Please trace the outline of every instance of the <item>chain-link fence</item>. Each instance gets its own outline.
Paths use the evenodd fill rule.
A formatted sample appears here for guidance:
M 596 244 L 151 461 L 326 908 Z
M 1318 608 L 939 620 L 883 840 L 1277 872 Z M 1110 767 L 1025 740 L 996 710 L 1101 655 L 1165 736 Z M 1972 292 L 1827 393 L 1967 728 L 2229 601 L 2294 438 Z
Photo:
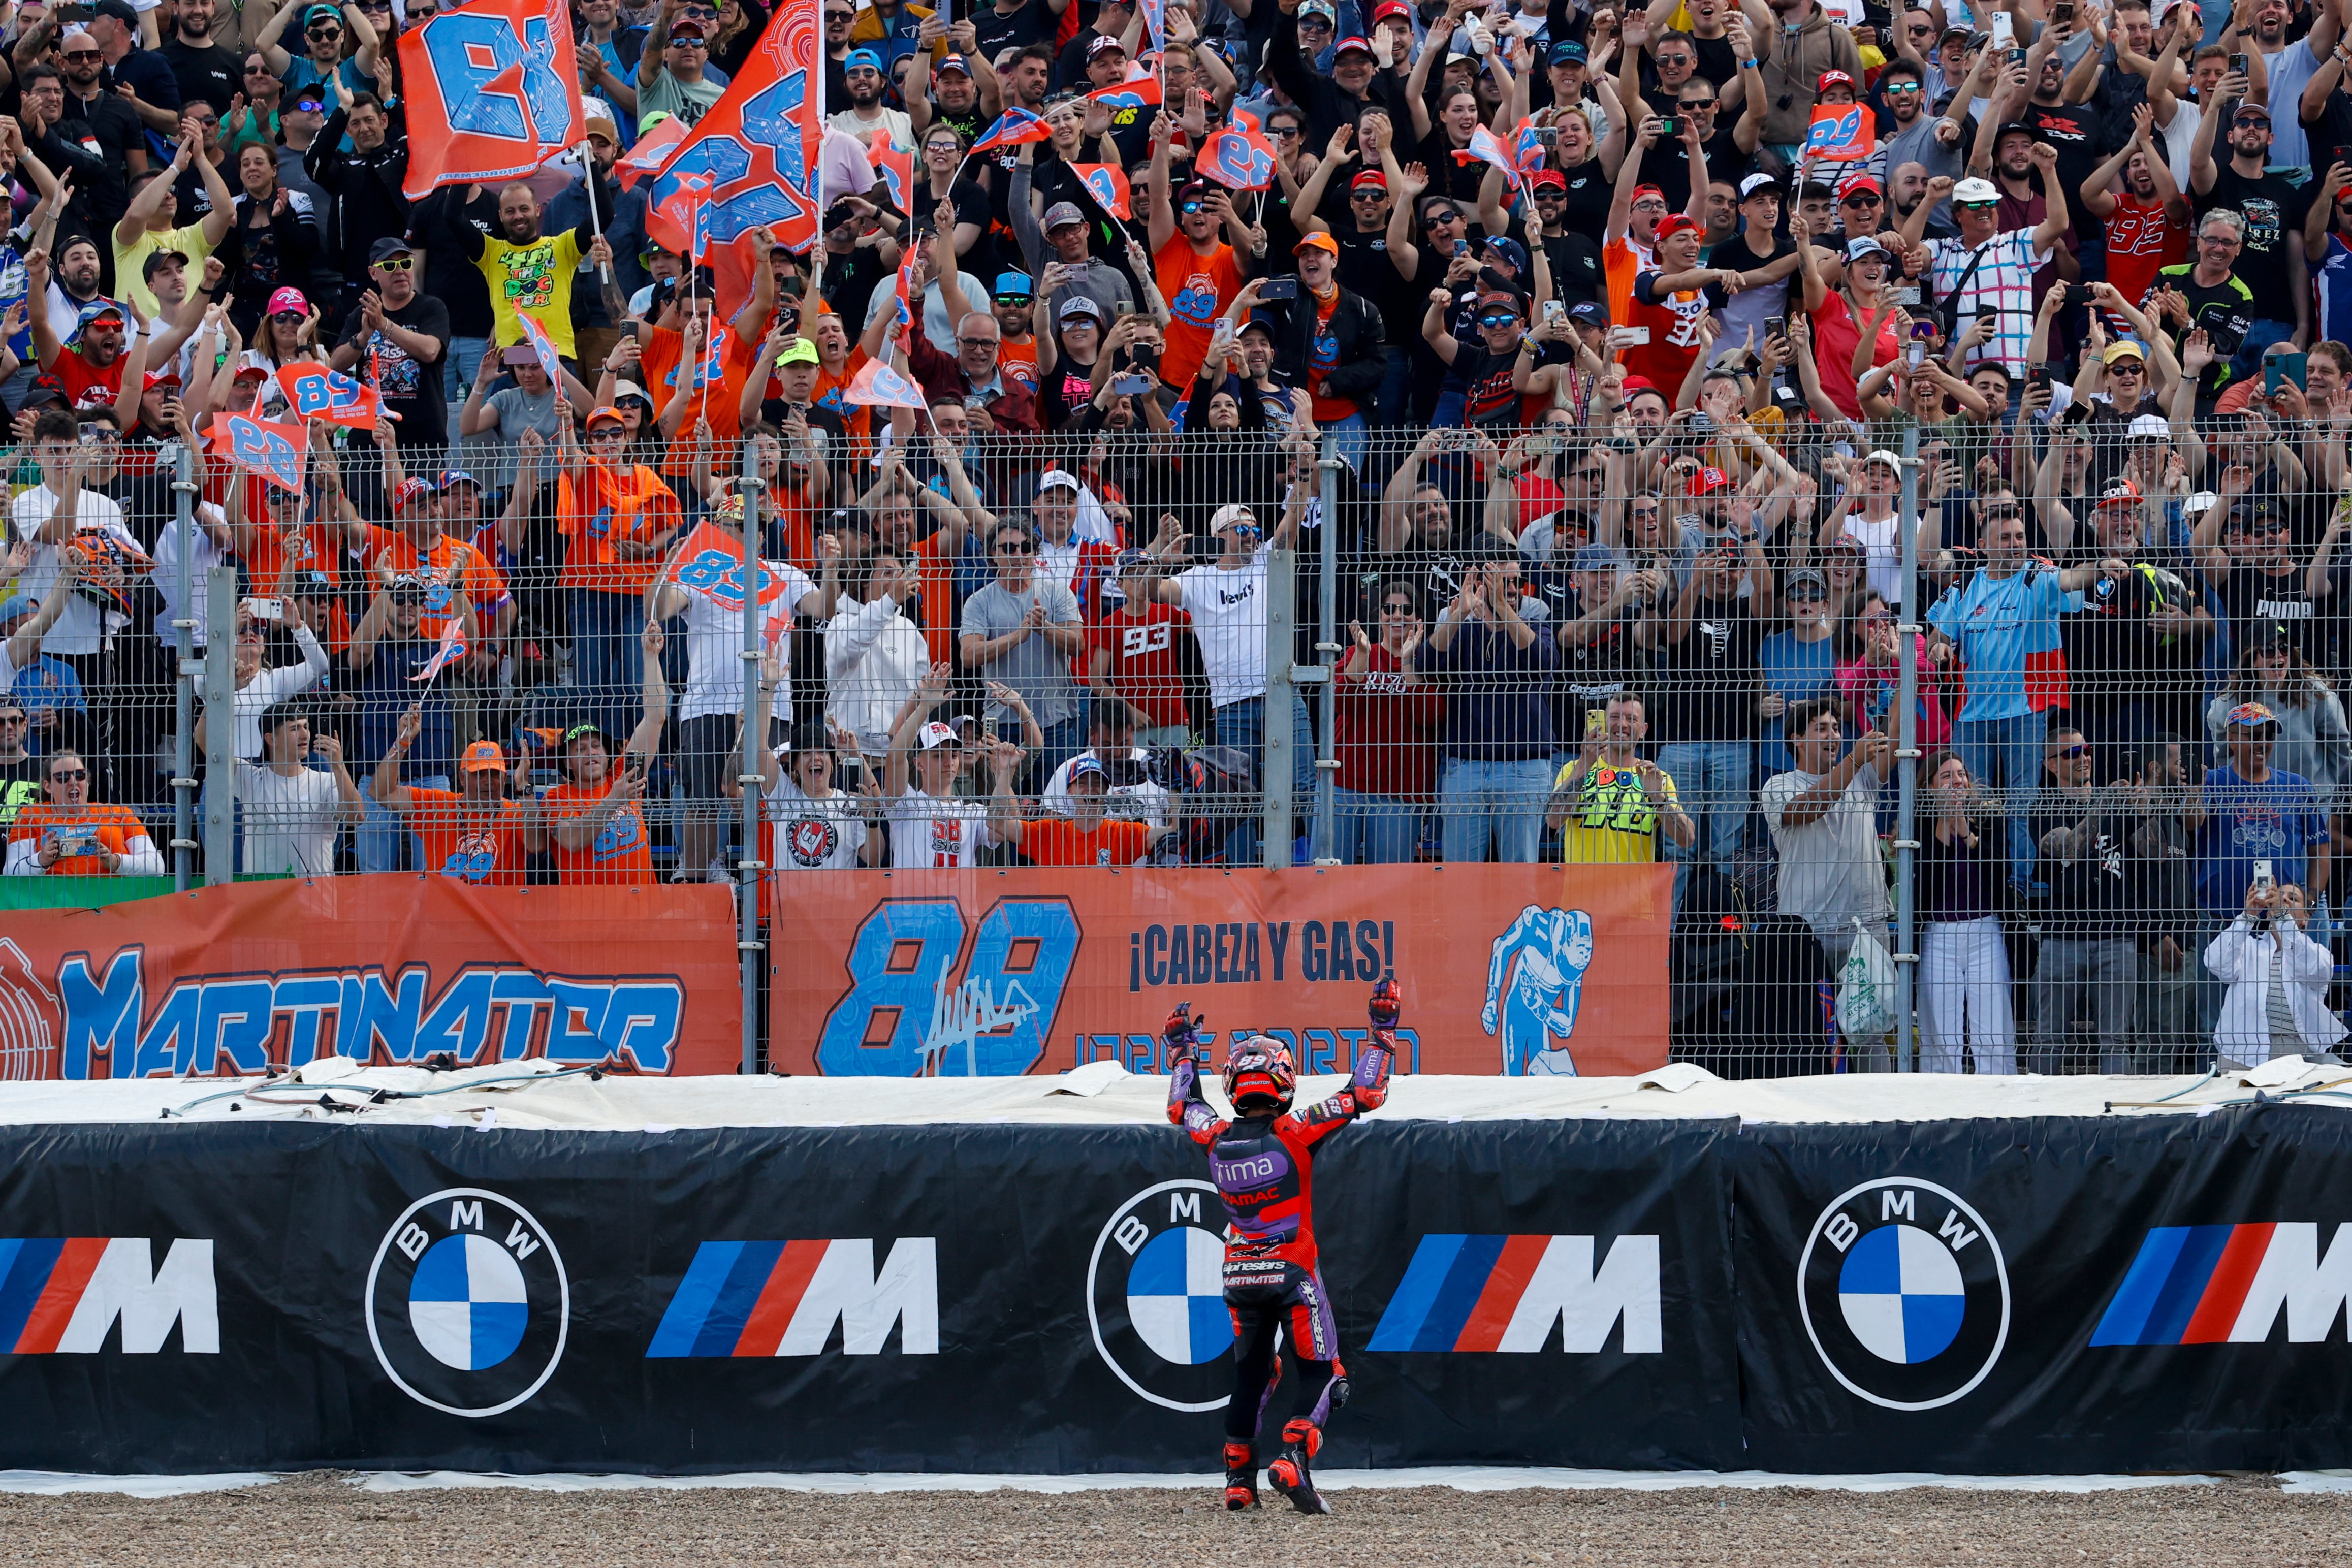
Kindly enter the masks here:
M 299 493 L 210 458 L 175 492 L 176 454 L 95 443 L 16 451 L 10 703 L 0 706 L 0 771 L 13 873 L 226 877 L 408 871 L 499 883 L 660 883 L 917 866 L 1673 862 L 1673 1050 L 1726 1074 L 1842 1070 L 2155 1071 L 2331 1046 L 2343 1030 L 2328 871 L 2348 775 L 2338 507 L 2302 463 L 2232 434 L 1946 421 L 1841 446 L 1748 418 L 1640 417 L 1587 430 L 1561 409 L 1533 427 L 1285 434 L 1222 398 L 1181 426 L 944 439 L 875 411 L 854 428 L 756 427 L 741 450 L 702 455 L 617 433 L 564 444 L 381 452 L 361 434 L 319 428 Z M 747 593 L 744 517 L 767 564 Z M 747 782 L 766 830 L 744 852 Z

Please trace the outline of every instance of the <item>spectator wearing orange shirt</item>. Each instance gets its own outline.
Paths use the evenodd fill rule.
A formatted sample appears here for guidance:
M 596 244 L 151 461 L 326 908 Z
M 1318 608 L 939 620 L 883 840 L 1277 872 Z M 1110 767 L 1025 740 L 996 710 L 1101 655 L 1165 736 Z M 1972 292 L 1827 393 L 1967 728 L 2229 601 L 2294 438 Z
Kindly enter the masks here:
M 665 636 L 658 622 L 647 622 L 640 638 L 644 679 L 642 717 L 621 751 L 621 767 L 614 769 L 614 738 L 592 719 L 567 728 L 561 742 L 566 779 L 541 797 L 526 831 L 526 845 L 535 852 L 550 852 L 562 884 L 650 885 L 655 881 L 648 836 L 639 803 L 667 716 L 669 693 L 660 665 Z
M 20 808 L 10 831 L 5 873 L 14 875 L 161 875 L 164 863 L 141 820 L 126 806 L 89 800 L 90 768 L 79 752 L 61 748 L 46 758 L 43 770 L 45 800 Z
M 999 362 L 1005 376 L 1026 389 L 1034 398 L 1039 390 L 1038 349 L 1034 330 L 1034 284 L 1029 275 L 1017 271 L 1007 271 L 996 277 L 991 307 L 1000 329 Z
M 998 771 L 991 802 L 990 831 L 997 841 L 1015 844 L 1032 863 L 1041 866 L 1131 866 L 1141 862 L 1160 838 L 1174 836 L 1142 822 L 1108 819 L 1105 813 L 1110 778 L 1101 762 L 1085 755 L 1071 762 L 1066 778 L 1072 814 L 1066 819 L 1050 815 L 1024 821 L 1013 793 L 1012 776 L 1023 755 L 1019 747 L 1000 744 L 989 748 Z
M 703 292 L 677 297 L 652 329 L 641 329 L 643 385 L 658 410 L 658 430 L 668 443 L 661 471 L 676 477 L 692 475 L 696 459 L 696 420 L 709 420 L 712 434 L 710 450 L 723 465 L 730 460 L 740 435 L 740 394 L 757 353 L 759 337 L 745 338 L 732 324 L 715 321 L 711 296 Z
M 421 839 L 425 851 L 422 870 L 476 884 L 519 885 L 524 882 L 527 813 L 521 803 L 508 797 L 505 756 L 497 742 L 486 739 L 474 741 L 462 752 L 460 789 L 457 792 L 401 783 L 401 759 L 423 728 L 422 708 L 412 705 L 371 779 L 371 793 Z
M 618 411 L 604 406 L 588 413 L 582 431 L 585 450 L 575 438 L 568 410 L 559 413 L 558 530 L 568 542 L 560 582 L 566 591 L 573 650 L 572 684 L 587 694 L 588 709 L 608 734 L 625 731 L 626 695 L 643 682 L 639 631 L 644 622 L 644 597 L 659 573 L 661 559 L 684 524 L 677 497 L 658 472 L 626 461 L 627 427 Z

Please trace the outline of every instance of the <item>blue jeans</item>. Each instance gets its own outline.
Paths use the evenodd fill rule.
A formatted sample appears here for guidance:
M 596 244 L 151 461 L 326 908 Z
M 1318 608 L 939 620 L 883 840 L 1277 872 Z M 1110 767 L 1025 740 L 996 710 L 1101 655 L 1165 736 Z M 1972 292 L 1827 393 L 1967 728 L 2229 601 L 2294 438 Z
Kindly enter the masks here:
M 1422 810 L 1418 804 L 1404 799 L 1334 788 L 1336 839 L 1333 854 L 1345 864 L 1392 864 L 1412 862 Z
M 1270 786 L 1265 777 L 1264 695 L 1243 699 L 1213 710 L 1213 744 L 1243 750 L 1249 761 L 1254 786 L 1262 792 Z M 1295 811 L 1314 789 L 1314 740 L 1309 716 L 1303 698 L 1293 693 L 1293 737 L 1291 779 Z M 1226 841 L 1226 862 L 1231 864 L 1256 864 L 1262 813 L 1244 821 L 1232 831 Z M 1286 849 L 1279 856 L 1269 857 L 1269 863 L 1288 864 L 1291 857 Z
M 574 589 L 570 597 L 572 661 L 572 682 L 579 711 L 572 722 L 591 718 L 614 737 L 625 741 L 641 713 L 643 603 L 637 595 Z
M 398 813 L 379 800 L 367 783 L 360 785 L 364 814 L 355 840 L 358 866 L 362 873 L 402 871 L 401 840 L 404 835 L 408 840 L 413 870 L 425 871 L 425 854 L 420 836 L 404 832 Z M 422 788 L 446 789 L 450 788 L 448 775 L 404 779 L 404 783 Z
M 1491 841 L 1501 862 L 1531 864 L 1537 860 L 1552 776 L 1548 758 L 1506 761 L 1448 758 L 1443 761 L 1440 791 L 1444 858 L 1447 863 L 1484 863 Z
M 2037 851 L 2029 827 L 2043 768 L 2043 747 L 2047 730 L 2046 716 L 2038 712 L 2008 718 L 1958 721 L 1953 725 L 1954 748 L 1979 789 L 2001 790 L 2001 811 L 2008 819 L 2011 882 L 2031 883 Z
M 1360 413 L 1320 427 L 1325 434 L 1332 437 L 1335 454 L 1347 463 L 1351 473 L 1360 476 L 1363 473 L 1368 445 L 1368 424 L 1364 415 Z
M 1036 788 L 1040 793 L 1060 766 L 1086 748 L 1084 726 L 1080 718 L 1075 716 L 1050 726 L 1041 726 L 1043 743 L 1034 762 Z
M 487 338 L 453 337 L 443 361 L 444 392 L 446 401 L 461 402 L 467 392 L 478 370 L 480 360 L 488 350 L 491 340 Z
M 1675 896 L 1678 908 L 1691 863 L 1711 864 L 1719 870 L 1727 868 L 1741 848 L 1748 814 L 1754 802 L 1751 790 L 1754 743 L 1747 740 L 1676 742 L 1660 747 L 1656 764 L 1672 780 L 1680 807 L 1692 820 L 1696 831 L 1693 844 L 1685 850 L 1660 831 L 1659 841 L 1665 858 L 1676 862 Z
M 2247 379 L 2260 374 L 2264 350 L 2272 345 L 2291 340 L 2295 328 L 2291 320 L 2262 319 L 2252 323 L 2237 352 L 2230 361 L 2232 379 Z

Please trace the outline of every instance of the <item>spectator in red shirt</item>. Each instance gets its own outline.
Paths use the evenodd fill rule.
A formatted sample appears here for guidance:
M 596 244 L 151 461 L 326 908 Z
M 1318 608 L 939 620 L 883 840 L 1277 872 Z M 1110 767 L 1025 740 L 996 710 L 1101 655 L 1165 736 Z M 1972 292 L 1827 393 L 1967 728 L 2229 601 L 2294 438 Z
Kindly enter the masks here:
M 1408 582 L 1392 579 L 1379 594 L 1379 636 L 1376 642 L 1360 622 L 1349 622 L 1354 645 L 1338 676 L 1335 789 L 1339 858 L 1345 863 L 1387 864 L 1412 862 L 1421 819 L 1433 800 L 1436 779 L 1435 737 L 1444 708 L 1437 686 L 1423 680 L 1414 664 L 1424 637 L 1416 592 Z
M 68 403 L 79 406 L 95 390 L 110 401 L 121 394 L 126 365 L 127 317 L 123 308 L 110 300 L 100 300 L 81 308 L 74 335 L 61 345 L 49 330 L 46 310 L 33 310 L 30 322 L 35 351 L 41 369 L 58 377 Z M 37 299 L 47 280 L 47 264 L 27 260 L 27 279 Z
M 1103 586 L 1103 598 L 1108 607 L 1089 634 L 1089 687 L 1097 703 L 1122 702 L 1136 714 L 1136 744 L 1147 747 L 1184 745 L 1192 729 L 1180 656 L 1191 619 L 1185 612 L 1158 601 L 1155 591 L 1158 576 L 1153 558 L 1146 551 L 1130 548 L 1118 556 L 1113 581 Z
M 932 400 L 947 397 L 987 410 L 998 433 L 1040 434 L 1034 392 L 1002 369 L 1002 329 L 991 313 L 977 311 L 964 315 L 956 324 L 957 354 L 951 359 L 933 349 L 923 332 L 908 333 L 896 322 L 889 329 L 890 339 L 904 351 L 907 375 L 922 385 Z
M 1162 832 L 1145 822 L 1108 819 L 1105 812 L 1110 778 L 1100 761 L 1079 758 L 1069 766 L 1067 781 L 1072 814 L 1068 819 L 1050 815 L 1024 821 L 1012 789 L 1012 778 L 1020 756 L 1017 747 L 998 746 L 995 788 L 990 799 L 990 827 L 997 842 L 1017 845 L 1031 862 L 1040 866 L 1130 866 L 1141 862 Z

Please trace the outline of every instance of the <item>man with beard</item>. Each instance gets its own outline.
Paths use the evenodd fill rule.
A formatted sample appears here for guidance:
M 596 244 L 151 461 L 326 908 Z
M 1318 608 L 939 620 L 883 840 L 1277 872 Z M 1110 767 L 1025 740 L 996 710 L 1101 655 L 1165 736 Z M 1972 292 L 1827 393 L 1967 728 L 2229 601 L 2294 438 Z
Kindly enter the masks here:
M 634 141 L 639 100 L 635 80 L 646 39 L 646 28 L 624 25 L 619 14 L 618 0 L 584 0 L 576 7 L 583 25 L 575 47 L 584 88 L 611 105 L 625 135 Z
M 227 115 L 242 88 L 239 54 L 225 44 L 216 32 L 218 0 L 180 0 L 175 7 L 166 7 L 171 36 L 156 52 L 176 78 L 183 104 L 200 99 L 211 105 L 216 115 Z
M 644 225 L 649 182 L 623 191 L 614 172 L 621 144 L 618 126 L 609 111 L 591 103 L 584 120 L 589 156 L 584 177 L 558 193 L 547 205 L 546 226 L 556 231 L 576 228 L 589 218 L 588 183 L 597 186 L 599 208 L 604 215 L 606 260 L 591 253 L 595 267 L 580 279 L 591 286 L 589 298 L 574 307 L 580 361 L 584 366 L 602 365 L 630 323 L 625 301 L 646 279 L 639 258 L 647 242 Z
M 394 235 L 376 241 L 369 253 L 366 285 L 331 361 L 337 370 L 375 381 L 387 410 L 400 415 L 394 436 L 402 447 L 436 448 L 445 444 L 446 412 L 439 367 L 451 336 L 447 308 L 442 302 L 417 293 L 419 256 L 407 242 Z
M 54 128 L 58 137 L 79 147 L 97 164 L 89 188 L 91 215 L 98 232 L 104 233 L 119 222 L 129 204 L 128 177 L 149 168 L 146 139 L 140 117 L 119 94 L 110 91 L 101 81 L 104 57 L 96 40 L 86 29 L 73 28 L 59 42 L 65 90 L 60 119 Z
M 337 84 L 339 106 L 312 140 L 305 161 L 306 173 L 332 200 L 334 234 L 338 235 L 347 279 L 353 293 L 368 285 L 367 267 L 379 242 L 404 235 L 411 207 L 403 189 L 407 160 L 405 132 L 396 135 L 383 106 L 373 94 L 351 94 Z M 610 135 L 610 122 L 592 116 L 587 126 L 592 141 L 602 125 Z M 347 135 L 351 151 L 342 149 Z
M 922 36 L 927 41 L 934 37 L 951 38 L 961 52 L 946 54 L 934 63 L 929 48 L 919 48 L 912 55 L 906 85 L 906 102 L 913 134 L 919 141 L 935 120 L 955 128 L 967 144 L 978 140 L 999 111 L 1003 95 L 994 72 L 972 42 L 973 26 L 968 19 L 948 26 L 944 17 L 936 16 L 923 23 Z
M 2107 279 L 2126 300 L 2137 304 L 2147 296 L 2160 268 L 2186 259 L 2191 217 L 2189 204 L 2172 180 L 2168 165 L 2153 141 L 2153 111 L 2145 102 L 2132 110 L 2132 138 L 2095 170 L 2081 187 L 2084 210 L 2105 230 Z
M 157 313 L 157 300 L 142 279 L 145 257 L 158 251 L 175 252 L 197 262 L 209 256 L 226 235 L 231 220 L 232 198 L 217 171 L 206 161 L 202 165 L 212 197 L 211 210 L 199 223 L 178 226 L 174 180 L 196 159 L 203 133 L 187 122 L 170 165 L 135 178 L 137 188 L 125 214 L 112 234 L 118 289 L 150 318 Z
M 1892 185 L 1900 167 L 1917 163 L 1925 170 L 1917 182 L 1922 192 L 1927 178 L 1938 173 L 1956 179 L 1962 174 L 1963 149 L 1973 137 L 1974 124 L 1968 117 L 1967 105 L 1955 102 L 1956 117 L 1934 115 L 1927 95 L 1923 69 L 1912 61 L 1895 58 L 1882 69 L 1875 89 L 1886 107 L 1888 122 L 1881 128 L 1885 136 L 1879 164 Z
M 1267 65 L 1273 80 L 1307 115 L 1306 141 L 1309 147 L 1326 147 L 1338 125 L 1355 123 L 1366 110 L 1390 107 L 1377 89 L 1378 62 L 1363 38 L 1341 39 L 1327 77 L 1317 72 L 1311 60 L 1300 50 L 1297 16 L 1280 15 L 1274 28 Z M 1401 120 L 1406 118 L 1400 104 L 1391 118 Z
M 2033 85 L 2029 100 L 2015 111 L 2015 119 L 2059 153 L 2056 174 L 2069 192 L 2079 192 L 2098 161 L 2096 144 L 2105 127 L 2098 112 L 2079 100 L 2088 93 L 2087 84 L 2080 96 L 2069 95 L 2065 63 L 2061 51 L 2072 29 L 2067 23 L 2054 23 L 2045 28 L 2028 56 L 2027 68 Z M 2077 213 L 2077 242 L 2093 242 L 2097 238 L 2098 229 Z
M 498 345 L 509 348 L 523 341 L 518 310 L 529 310 L 550 335 L 559 353 L 570 361 L 575 353 L 571 298 L 581 261 L 597 243 L 597 214 L 572 228 L 549 236 L 541 233 L 541 204 L 530 185 L 518 182 L 501 189 L 498 200 L 499 235 L 487 235 L 462 220 L 456 206 L 443 208 L 440 240 L 473 261 L 487 282 Z M 585 193 L 602 205 L 604 193 L 592 188 Z M 601 220 L 609 225 L 612 214 L 604 213 Z
M 2252 319 L 2231 361 L 2231 373 L 2239 379 L 2254 374 L 2263 352 L 2272 343 L 2291 339 L 2299 350 L 2309 341 L 2309 293 L 2301 232 L 2310 193 L 2270 169 L 2279 152 L 2270 110 L 2247 99 L 2244 78 L 2225 75 L 2219 90 L 2207 99 L 2192 156 L 2191 188 L 2199 218 L 2226 208 L 2243 219 L 2240 247 L 2230 270 L 2253 296 Z M 2228 121 L 2228 163 L 2217 163 L 2213 153 L 2226 111 Z
M 1998 225 L 2001 231 L 2039 230 L 2051 212 L 2059 210 L 2066 193 L 2081 187 L 2062 183 L 2056 175 L 2055 148 L 2043 141 L 2039 132 L 2020 122 L 2001 126 L 1995 138 L 1992 182 L 1999 190 Z M 2057 226 L 2049 257 L 2033 274 L 2031 289 L 2036 302 L 2053 283 L 2079 281 L 2081 267 L 2074 255 L 2079 243 L 2069 220 Z M 2048 162 L 2036 159 L 2036 152 L 2046 150 L 2053 157 Z
M 864 141 L 877 131 L 887 132 L 893 149 L 900 152 L 913 152 L 916 145 L 910 117 L 905 110 L 887 107 L 884 98 L 887 83 L 880 57 L 872 48 L 853 49 L 845 63 L 844 74 L 848 107 L 830 115 L 829 123 L 834 129 Z
M 174 72 L 157 55 L 139 48 L 138 12 L 125 0 L 99 0 L 86 28 L 98 44 L 111 88 L 135 112 L 145 129 L 167 136 L 178 129 L 183 97 Z
M 2263 61 L 2268 91 L 2260 99 L 2281 107 L 2283 120 L 2268 151 L 2268 162 L 2274 167 L 2311 166 L 2316 162 L 2299 117 L 2292 111 L 2319 68 L 2334 55 L 2343 32 L 2343 20 L 2337 6 L 2324 4 L 2312 6 L 2310 29 L 2301 39 L 2288 42 L 2288 28 L 2295 11 L 2287 0 L 2260 0 L 2251 40 Z M 2230 36 L 2226 31 L 2221 42 L 2233 48 Z

